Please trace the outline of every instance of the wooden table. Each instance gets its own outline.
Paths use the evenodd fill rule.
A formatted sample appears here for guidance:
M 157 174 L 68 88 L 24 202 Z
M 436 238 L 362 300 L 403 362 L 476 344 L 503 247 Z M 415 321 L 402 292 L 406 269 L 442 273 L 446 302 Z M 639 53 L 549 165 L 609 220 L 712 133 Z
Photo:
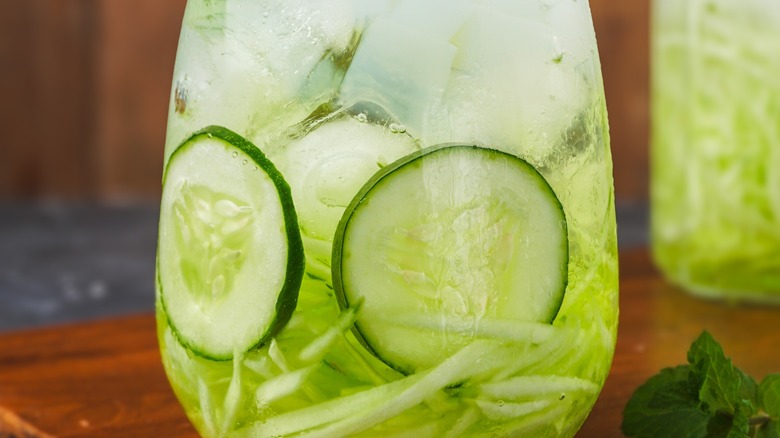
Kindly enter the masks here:
M 0 438 L 29 436 L 86 437 L 191 437 L 195 434 L 174 397 L 165 378 L 157 349 L 154 320 L 152 314 L 119 319 L 0 335 L 0 413 Z M 709 330 L 723 345 L 726 352 L 738 366 L 758 378 L 772 372 L 780 372 L 780 331 L 776 330 L 780 315 L 780 307 L 736 306 L 694 298 L 681 292 L 661 279 L 652 266 L 646 251 L 638 250 L 621 254 L 621 309 L 619 337 L 611 374 L 596 406 L 577 437 L 620 437 L 619 427 L 624 405 L 636 387 L 661 368 L 684 363 L 687 348 L 703 329 Z

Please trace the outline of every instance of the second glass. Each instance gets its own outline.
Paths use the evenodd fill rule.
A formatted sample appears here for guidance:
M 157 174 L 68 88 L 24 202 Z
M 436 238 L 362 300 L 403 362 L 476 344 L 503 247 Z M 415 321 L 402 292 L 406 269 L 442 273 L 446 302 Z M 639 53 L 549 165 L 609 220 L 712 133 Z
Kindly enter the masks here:
M 697 294 L 728 299 L 780 303 L 780 79 L 780 2 L 773 0 L 655 0 L 653 8 L 652 93 L 653 112 L 652 141 L 652 241 L 656 261 L 670 279 Z

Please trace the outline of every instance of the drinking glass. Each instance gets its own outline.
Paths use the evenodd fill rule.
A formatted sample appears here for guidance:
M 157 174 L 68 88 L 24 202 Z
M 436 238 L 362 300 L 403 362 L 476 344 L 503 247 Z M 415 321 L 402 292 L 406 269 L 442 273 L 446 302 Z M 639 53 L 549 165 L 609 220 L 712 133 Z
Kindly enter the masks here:
M 696 294 L 734 301 L 780 302 L 780 81 L 780 58 L 774 55 L 780 52 L 780 3 L 772 0 L 655 0 L 653 4 L 651 201 L 652 245 L 656 262 L 669 279 Z
M 188 417 L 203 436 L 268 437 L 406 436 L 411 437 L 509 436 L 570 437 L 579 429 L 597 398 L 610 367 L 615 344 L 618 300 L 617 261 L 611 157 L 602 77 L 588 1 L 582 0 L 190 0 L 186 5 L 173 80 L 166 143 L 157 268 L 158 339 L 167 376 Z

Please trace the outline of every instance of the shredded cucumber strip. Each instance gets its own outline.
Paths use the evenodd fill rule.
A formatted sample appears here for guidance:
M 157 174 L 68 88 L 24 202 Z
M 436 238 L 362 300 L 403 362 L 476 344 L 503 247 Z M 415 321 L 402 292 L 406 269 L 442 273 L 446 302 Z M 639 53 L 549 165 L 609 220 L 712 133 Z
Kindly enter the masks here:
M 551 404 L 546 410 L 533 416 L 527 417 L 522 417 L 501 428 L 501 432 L 503 436 L 535 436 L 545 429 L 550 428 L 555 424 L 557 419 L 561 418 L 570 407 L 570 403 L 561 402 L 557 404 Z M 496 436 L 494 431 L 483 431 L 474 435 L 475 438 L 483 437 L 487 438 Z
M 400 379 L 371 389 L 335 399 L 306 408 L 279 415 L 257 423 L 250 428 L 247 436 L 283 436 L 301 432 L 326 425 L 325 428 L 302 434 L 301 437 L 319 437 L 344 436 L 364 430 L 382 422 L 409 408 L 421 403 L 440 390 L 477 373 L 500 367 L 500 363 L 477 361 L 482 357 L 489 357 L 500 349 L 495 344 L 476 342 L 465 347 L 438 366 L 428 371 Z
M 723 291 L 743 288 L 756 289 L 766 288 L 772 280 L 762 283 L 759 278 L 766 273 L 776 272 L 780 261 L 770 249 L 780 238 L 777 223 L 780 218 L 780 204 L 777 151 L 773 144 L 780 140 L 777 118 L 780 114 L 780 87 L 774 78 L 780 67 L 777 58 L 767 55 L 780 52 L 777 29 L 753 24 L 742 15 L 725 10 L 705 10 L 706 1 L 690 2 L 686 26 L 664 28 L 655 50 L 654 61 L 660 72 L 653 98 L 659 102 L 653 112 L 657 115 L 654 167 L 654 234 L 659 241 L 657 259 L 668 271 L 677 275 L 677 281 L 702 291 L 708 288 Z M 731 281 L 725 279 L 726 270 L 731 270 L 743 279 Z M 678 187 L 686 187 L 682 200 Z M 696 77 L 695 82 L 686 81 L 684 77 Z M 685 254 L 685 263 L 678 258 L 678 254 Z
M 569 364 L 576 363 L 580 361 L 584 355 L 593 356 L 595 351 L 602 351 L 595 347 L 593 338 L 582 339 L 582 335 L 573 330 L 568 332 L 571 335 L 563 339 L 558 339 L 559 342 L 554 345 L 547 346 L 543 344 L 540 349 L 544 349 L 548 350 L 548 354 L 543 354 L 539 351 L 534 355 L 540 359 L 529 363 L 519 368 L 514 374 L 519 374 L 520 370 L 525 375 L 541 374 L 542 375 L 550 370 L 567 369 Z M 582 331 L 582 333 L 589 333 L 589 336 L 594 337 L 593 333 Z M 578 348 L 571 348 L 572 344 L 578 346 Z M 600 322 L 594 322 L 594 324 L 604 324 Z
M 506 380 L 484 383 L 477 386 L 477 391 L 480 395 L 496 399 L 509 400 L 531 399 L 548 396 L 554 396 L 574 392 L 585 392 L 595 394 L 600 389 L 597 385 L 587 380 L 573 377 L 542 375 L 518 376 Z
M 357 313 L 360 307 L 360 303 L 356 303 L 355 306 L 351 307 L 341 314 L 336 324 L 319 337 L 314 340 L 301 350 L 298 357 L 302 362 L 309 362 L 322 359 L 331 346 L 337 341 L 340 336 L 354 324 Z
M 290 372 L 290 368 L 284 355 L 280 348 L 276 339 L 272 339 L 269 345 L 268 352 L 269 357 L 272 361 L 281 371 L 285 373 Z
M 387 400 L 380 400 L 379 405 L 373 405 L 362 412 L 355 412 L 349 417 L 334 423 L 322 429 L 303 434 L 300 438 L 324 438 L 336 436 L 344 436 L 367 429 L 397 415 L 406 410 L 421 403 L 437 391 L 454 384 L 473 374 L 476 368 L 480 368 L 479 364 L 475 362 L 484 357 L 490 357 L 490 353 L 495 350 L 480 342 L 475 342 L 465 347 L 432 370 L 423 374 L 417 374 L 422 377 L 413 385 L 405 389 L 399 394 Z
M 284 354 L 278 340 L 274 338 L 269 344 L 267 353 L 253 359 L 246 359 L 238 363 L 266 379 L 255 389 L 255 401 L 258 409 L 266 409 L 272 403 L 301 390 L 313 401 L 322 399 L 315 390 L 309 387 L 307 380 L 314 371 L 319 367 L 324 356 L 352 325 L 359 306 L 342 313 L 334 325 L 307 344 L 300 352 L 296 360 L 304 365 L 295 369 Z
M 233 357 L 233 374 L 227 392 L 225 396 L 222 426 L 222 432 L 229 430 L 235 418 L 242 398 L 241 377 L 242 364 L 244 356 L 244 351 L 236 350 Z
M 387 319 L 380 318 L 381 323 L 387 326 L 407 328 L 418 330 L 423 333 L 444 331 L 448 333 L 490 339 L 520 341 L 524 343 L 544 343 L 560 331 L 549 324 L 484 318 L 478 321 L 466 318 L 459 318 L 452 316 L 435 320 L 425 315 L 409 315 L 402 312 L 389 310 L 386 314 Z
M 480 409 L 486 418 L 497 421 L 505 421 L 524 416 L 537 412 L 551 405 L 554 401 L 550 400 L 546 400 L 518 403 L 498 401 L 492 401 L 476 399 L 474 402 Z
M 453 426 L 446 433 L 443 438 L 459 438 L 472 426 L 478 422 L 481 416 L 480 410 L 477 407 L 471 406 L 463 415 L 458 418 Z
M 265 381 L 258 386 L 255 392 L 255 399 L 258 409 L 265 409 L 271 403 L 286 396 L 290 395 L 302 388 L 306 380 L 317 367 L 317 365 L 310 365 L 310 366 L 286 373 Z
M 302 409 L 285 413 L 265 420 L 254 425 L 240 436 L 284 436 L 297 433 L 343 419 L 348 416 L 353 415 L 369 406 L 373 406 L 393 397 L 408 387 L 413 385 L 422 377 L 418 376 L 411 376 L 395 382 L 390 383 L 338 398 Z
M 203 379 L 198 379 L 197 383 L 198 387 L 198 398 L 201 417 L 207 434 L 211 435 L 215 435 L 216 429 L 213 417 L 211 394 L 207 384 Z
M 383 438 L 409 438 L 432 437 L 440 436 L 442 420 L 416 425 L 411 425 L 408 427 L 404 427 L 403 430 L 397 431 L 389 431 L 383 430 L 379 432 L 370 431 L 364 434 L 357 434 L 355 438 L 375 438 L 378 434 Z
M 517 357 L 513 360 L 507 361 L 503 367 L 494 378 L 496 380 L 504 380 L 521 373 L 526 374 L 528 369 L 552 357 L 560 356 L 568 351 L 567 344 L 571 338 L 571 330 L 555 328 L 558 332 L 556 336 L 549 337 L 544 342 L 532 344 L 525 348 L 521 353 L 515 350 Z
M 263 355 L 256 359 L 244 359 L 243 365 L 250 370 L 266 379 L 270 379 L 275 377 L 276 373 L 272 370 L 270 364 L 270 360 L 268 356 Z
M 307 253 L 306 264 L 306 275 L 319 279 L 329 285 L 331 284 L 331 279 L 330 260 L 326 258 L 316 257 L 310 257 Z M 302 234 L 302 240 L 305 248 L 309 251 L 315 254 L 328 254 L 331 250 L 331 243 L 323 240 L 311 237 L 307 234 Z
M 369 353 L 359 343 L 351 333 L 343 333 L 342 337 L 345 347 L 353 361 L 358 364 L 372 382 L 377 385 L 382 385 L 387 383 L 389 379 L 382 375 L 370 362 L 372 360 L 379 360 L 372 356 L 368 356 Z
M 284 340 L 273 339 L 269 344 L 266 350 L 260 353 L 259 357 L 243 360 L 243 366 L 266 379 L 255 389 L 255 401 L 258 408 L 262 410 L 269 408 L 271 404 L 300 390 L 314 403 L 325 399 L 307 380 L 321 364 L 326 355 L 334 346 L 338 342 L 343 342 L 346 349 L 352 352 L 352 347 L 346 345 L 345 332 L 349 330 L 354 322 L 356 314 L 359 310 L 359 305 L 341 313 L 333 326 L 313 339 L 301 349 L 295 360 L 291 362 L 283 352 Z M 371 374 L 377 384 L 383 384 L 388 381 Z

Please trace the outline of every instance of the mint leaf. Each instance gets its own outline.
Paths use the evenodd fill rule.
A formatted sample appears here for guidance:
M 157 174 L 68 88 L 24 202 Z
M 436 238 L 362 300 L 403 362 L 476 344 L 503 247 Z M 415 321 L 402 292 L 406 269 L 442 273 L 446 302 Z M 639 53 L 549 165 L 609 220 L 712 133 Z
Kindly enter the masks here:
M 624 410 L 621 428 L 625 435 L 640 438 L 655 438 L 659 437 L 678 438 L 703 438 L 707 437 L 708 414 L 700 409 L 697 388 L 690 386 L 690 370 L 688 366 L 680 366 L 675 368 L 668 368 L 663 370 L 637 389 Z
M 759 400 L 759 394 L 758 385 L 753 377 L 749 376 L 741 370 L 737 368 L 736 370 L 740 377 L 741 382 L 740 387 L 740 398 L 751 402 L 753 409 L 750 413 L 750 415 L 756 414 L 760 405 Z
M 770 421 L 770 422 L 761 427 L 756 434 L 756 438 L 780 438 L 780 427 L 776 421 Z
M 776 421 L 780 421 L 780 374 L 772 374 L 767 376 L 766 376 L 759 387 L 759 396 L 762 409 Z
M 750 417 L 755 410 L 754 405 L 748 400 L 743 399 L 737 406 L 733 419 L 732 426 L 726 438 L 750 438 Z
M 750 412 L 754 409 L 752 403 L 746 400 L 744 400 L 737 406 L 736 414 L 732 415 L 722 413 L 717 413 L 711 416 L 707 428 L 707 438 L 751 438 L 750 421 Z
M 688 353 L 688 360 L 691 366 L 691 378 L 693 384 L 700 387 L 699 400 L 708 405 L 711 411 L 717 411 L 734 414 L 741 399 L 740 394 L 741 377 L 729 359 L 727 359 L 721 347 L 706 330 L 699 337 L 692 345 Z
M 724 353 L 722 348 L 706 330 L 692 344 L 687 356 L 689 364 L 663 370 L 637 389 L 625 407 L 621 429 L 626 436 L 637 438 L 780 438 L 780 374 L 767 376 L 760 385 L 750 376 L 734 366 Z
M 706 438 L 727 438 L 732 429 L 734 419 L 731 415 L 725 414 L 715 414 L 710 417 L 707 427 L 707 431 Z

